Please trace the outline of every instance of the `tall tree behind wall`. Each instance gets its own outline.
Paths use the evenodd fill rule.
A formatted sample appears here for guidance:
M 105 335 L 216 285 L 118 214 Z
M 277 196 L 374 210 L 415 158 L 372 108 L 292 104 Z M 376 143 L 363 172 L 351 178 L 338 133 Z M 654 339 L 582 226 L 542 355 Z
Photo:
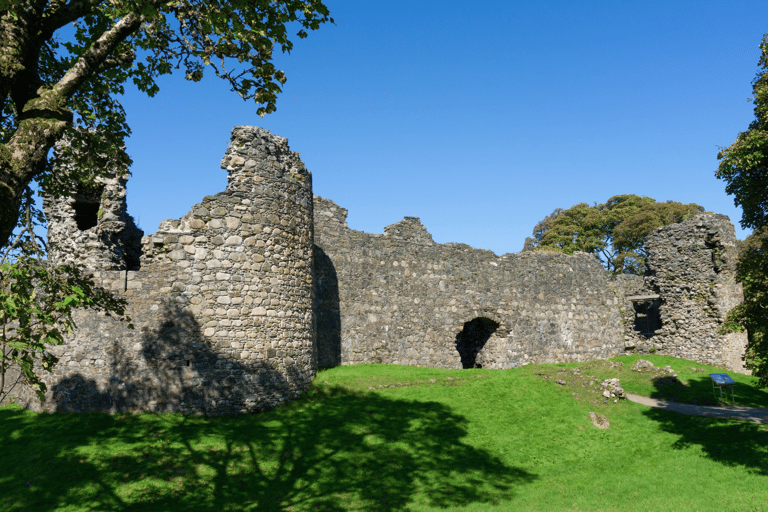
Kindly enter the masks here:
M 586 203 L 581 203 L 566 210 L 557 209 L 534 227 L 533 236 L 526 239 L 523 250 L 540 250 L 562 252 L 568 254 L 580 251 L 595 255 L 612 275 L 623 273 L 640 275 L 644 273 L 647 254 L 643 244 L 645 237 L 654 229 L 670 224 L 680 222 L 691 216 L 704 211 L 702 206 L 695 204 L 684 204 L 672 201 L 657 203 L 653 198 L 629 194 L 613 196 L 604 204 L 590 206 Z

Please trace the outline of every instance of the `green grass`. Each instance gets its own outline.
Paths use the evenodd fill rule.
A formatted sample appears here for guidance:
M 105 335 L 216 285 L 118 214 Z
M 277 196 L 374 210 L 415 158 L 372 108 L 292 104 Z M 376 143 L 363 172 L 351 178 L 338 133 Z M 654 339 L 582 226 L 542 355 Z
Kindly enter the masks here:
M 708 373 L 723 373 L 722 369 L 664 356 L 624 356 L 598 362 L 530 365 L 514 370 L 449 370 L 387 365 L 342 366 L 321 371 L 311 389 L 301 399 L 258 415 L 210 418 L 169 414 L 121 415 L 29 412 L 14 404 L 0 409 L 0 511 L 19 511 L 257 511 L 560 511 L 564 510 L 613 511 L 768 511 L 768 425 L 677 414 L 626 401 L 606 400 L 596 391 L 599 379 L 618 377 L 628 393 L 711 404 L 712 391 Z M 727 371 L 735 380 L 736 405 L 768 406 L 768 392 L 753 388 L 754 378 Z M 654 383 L 650 375 L 630 371 L 632 364 L 642 357 L 661 367 L 670 365 L 687 386 Z M 590 410 L 608 416 L 611 428 L 600 431 L 588 421 Z M 572 373 L 577 366 L 584 378 Z

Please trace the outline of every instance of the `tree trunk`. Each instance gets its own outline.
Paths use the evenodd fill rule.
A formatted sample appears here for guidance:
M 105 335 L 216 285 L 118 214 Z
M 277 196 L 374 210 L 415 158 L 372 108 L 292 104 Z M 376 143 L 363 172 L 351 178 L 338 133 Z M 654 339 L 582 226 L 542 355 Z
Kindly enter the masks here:
M 68 101 L 90 76 L 97 75 L 106 59 L 122 41 L 139 28 L 142 18 L 138 14 L 130 12 L 102 34 L 80 57 L 56 84 L 43 84 L 38 74 L 38 56 L 47 37 L 74 15 L 76 19 L 94 8 L 90 4 L 76 5 L 85 12 L 75 12 L 75 4 L 60 7 L 74 12 L 57 11 L 46 18 L 41 16 L 48 2 L 37 0 L 26 5 L 27 9 L 19 9 L 14 19 L 9 12 L 0 12 L 0 108 L 2 116 L 7 101 L 11 100 L 18 127 L 6 144 L 0 143 L 0 247 L 7 244 L 18 221 L 20 204 L 24 188 L 46 168 L 48 152 L 73 122 L 73 113 L 67 106 Z
M 63 135 L 66 128 L 72 124 L 73 115 L 57 95 L 47 90 L 42 96 L 29 102 L 21 115 L 18 129 L 7 144 L 0 144 L 0 247 L 6 245 L 19 219 L 19 209 L 24 189 L 46 165 L 48 152 Z

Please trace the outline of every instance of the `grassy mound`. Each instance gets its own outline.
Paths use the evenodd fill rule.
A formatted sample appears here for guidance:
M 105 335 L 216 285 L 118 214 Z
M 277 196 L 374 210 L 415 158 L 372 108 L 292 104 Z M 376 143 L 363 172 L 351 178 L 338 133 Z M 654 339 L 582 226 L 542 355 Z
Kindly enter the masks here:
M 623 400 L 606 399 L 594 388 L 602 379 L 619 378 L 627 393 L 704 403 L 713 395 L 708 375 L 725 371 L 676 358 L 653 355 L 620 357 L 587 363 L 537 364 L 511 370 L 449 370 L 388 365 L 343 366 L 323 370 L 301 399 L 261 414 L 211 418 L 173 414 L 124 415 L 29 412 L 16 405 L 0 408 L 0 509 L 5 511 L 188 510 L 211 511 L 400 511 L 625 510 L 682 511 L 709 510 L 752 511 L 768 509 L 768 426 L 733 420 L 682 415 Z M 754 378 L 728 372 L 736 381 L 736 404 L 768 407 L 768 392 L 754 388 Z M 641 358 L 659 367 L 671 366 L 682 384 L 630 369 Z M 589 412 L 606 417 L 611 427 L 602 430 L 591 423 Z

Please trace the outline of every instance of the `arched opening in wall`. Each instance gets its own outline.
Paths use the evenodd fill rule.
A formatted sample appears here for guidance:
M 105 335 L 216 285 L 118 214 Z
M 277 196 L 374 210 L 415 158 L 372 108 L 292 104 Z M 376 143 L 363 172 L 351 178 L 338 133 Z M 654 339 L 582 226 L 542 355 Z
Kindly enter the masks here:
M 74 213 L 74 219 L 79 230 L 83 231 L 96 226 L 98 222 L 98 215 L 101 205 L 101 196 L 104 190 L 104 185 L 96 185 L 92 187 L 86 187 L 78 185 L 75 201 L 73 205 Z
M 632 302 L 635 315 L 633 329 L 647 338 L 654 336 L 657 330 L 661 328 L 662 324 L 659 310 L 661 303 L 660 299 L 658 295 L 647 295 L 645 296 L 638 296 L 628 297 Z
M 486 317 L 478 317 L 468 322 L 464 323 L 463 329 L 456 337 L 456 347 L 461 359 L 463 369 L 478 368 L 483 367 L 476 363 L 477 356 L 493 333 L 497 330 L 500 324 Z

